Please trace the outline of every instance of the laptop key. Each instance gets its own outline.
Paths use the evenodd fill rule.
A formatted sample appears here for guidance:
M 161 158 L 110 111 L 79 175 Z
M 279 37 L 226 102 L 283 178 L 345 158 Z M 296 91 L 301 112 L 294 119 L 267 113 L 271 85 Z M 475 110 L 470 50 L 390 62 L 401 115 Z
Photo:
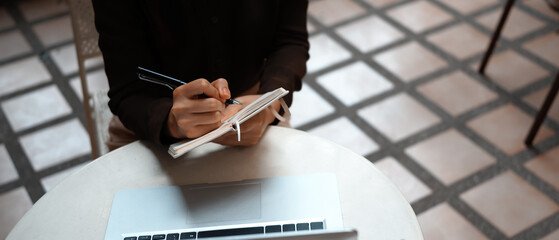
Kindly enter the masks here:
M 166 240 L 179 240 L 179 234 L 177 233 L 169 233 L 171 234 L 167 234 Z
M 281 229 L 281 225 L 269 225 L 271 226 L 266 226 L 265 228 L 265 232 L 268 233 L 280 232 L 282 231 Z
M 164 240 L 165 238 L 165 234 L 156 234 L 158 235 L 153 235 L 152 239 L 155 240 Z
M 295 231 L 295 224 L 284 224 L 283 227 L 283 232 Z
M 139 236 L 138 240 L 151 240 L 151 236 Z
M 240 235 L 257 234 L 263 234 L 264 232 L 264 227 L 248 227 L 246 228 L 242 228 L 228 229 L 220 230 L 200 231 L 198 234 L 198 238 L 218 237 L 225 236 L 236 236 Z
M 309 223 L 299 223 L 295 226 L 297 226 L 297 231 L 308 231 L 309 229 Z
M 196 232 L 184 232 L 180 234 L 180 238 L 181 240 L 186 239 L 196 239 L 197 235 Z
M 123 239 L 125 240 L 137 240 L 137 237 L 127 237 L 125 238 Z
M 323 222 L 311 222 L 310 225 L 311 230 L 320 230 L 324 229 L 324 227 Z

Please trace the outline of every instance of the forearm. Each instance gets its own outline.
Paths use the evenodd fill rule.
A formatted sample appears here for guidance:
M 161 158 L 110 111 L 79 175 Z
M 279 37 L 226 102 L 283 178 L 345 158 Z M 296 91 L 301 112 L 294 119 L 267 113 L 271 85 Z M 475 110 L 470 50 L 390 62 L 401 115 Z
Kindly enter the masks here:
M 110 87 L 109 94 L 110 99 L 109 106 L 113 114 L 117 115 L 126 127 L 131 130 L 140 138 L 160 142 L 161 131 L 172 102 L 168 89 L 154 87 L 138 80 L 136 74 L 137 67 L 141 66 L 153 69 L 154 65 L 148 41 L 148 34 L 145 29 L 146 21 L 142 16 L 139 4 L 133 0 L 120 0 L 115 2 L 106 0 L 94 0 L 93 5 L 95 13 L 95 22 L 99 37 L 99 46 L 104 58 L 105 68 Z
M 306 73 L 306 62 L 309 58 L 308 49 L 309 51 L 308 35 L 306 27 L 306 13 L 308 2 L 299 0 L 284 0 L 280 6 L 278 24 L 276 27 L 276 37 L 274 41 L 272 49 L 267 57 L 267 61 L 261 79 L 261 84 L 259 93 L 263 93 L 274 90 L 280 86 L 291 92 L 288 96 L 283 97 L 290 106 L 293 91 L 300 90 L 302 83 L 302 79 Z
M 160 144 L 169 144 L 176 140 L 165 133 L 165 129 L 167 122 L 167 117 L 172 105 L 172 98 L 151 98 L 144 95 L 131 95 L 121 101 L 116 109 L 116 113 L 124 125 L 135 133 L 138 138 L 148 140 Z

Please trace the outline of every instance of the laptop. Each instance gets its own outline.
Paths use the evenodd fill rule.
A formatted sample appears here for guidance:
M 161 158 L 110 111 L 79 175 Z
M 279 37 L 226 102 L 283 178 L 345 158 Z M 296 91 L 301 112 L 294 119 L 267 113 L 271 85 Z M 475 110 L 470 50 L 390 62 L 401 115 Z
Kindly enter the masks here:
M 104 240 L 213 239 L 287 239 L 291 240 L 324 239 L 357 239 L 357 231 L 344 228 L 338 193 L 336 175 L 328 173 L 259 179 L 225 183 L 161 187 L 157 188 L 124 190 L 116 193 L 113 202 Z

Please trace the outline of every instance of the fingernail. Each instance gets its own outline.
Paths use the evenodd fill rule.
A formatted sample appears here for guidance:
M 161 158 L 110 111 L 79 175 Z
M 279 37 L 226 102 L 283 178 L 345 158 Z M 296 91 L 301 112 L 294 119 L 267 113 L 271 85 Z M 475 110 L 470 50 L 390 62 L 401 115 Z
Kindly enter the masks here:
M 229 98 L 231 94 L 229 90 L 229 89 L 224 87 L 223 89 L 222 87 L 222 95 L 227 96 L 229 96 Z

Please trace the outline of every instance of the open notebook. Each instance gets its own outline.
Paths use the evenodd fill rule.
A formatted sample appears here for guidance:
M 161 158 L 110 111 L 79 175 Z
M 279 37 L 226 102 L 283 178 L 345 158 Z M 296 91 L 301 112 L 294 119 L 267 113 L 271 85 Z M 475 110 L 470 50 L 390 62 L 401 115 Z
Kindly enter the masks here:
M 202 136 L 195 139 L 189 139 L 181 141 L 171 145 L 170 146 L 168 151 L 170 155 L 176 158 L 181 156 L 187 152 L 203 144 L 211 141 L 223 135 L 228 132 L 233 131 L 237 132 L 239 142 L 241 137 L 240 132 L 240 124 L 241 124 L 271 105 L 274 101 L 280 100 L 281 105 L 287 113 L 288 110 L 289 112 L 287 104 L 281 98 L 290 92 L 282 88 L 279 88 L 275 90 L 266 93 L 256 100 L 222 123 L 222 125 L 216 129 Z M 282 121 L 286 120 L 273 109 L 274 116 Z

